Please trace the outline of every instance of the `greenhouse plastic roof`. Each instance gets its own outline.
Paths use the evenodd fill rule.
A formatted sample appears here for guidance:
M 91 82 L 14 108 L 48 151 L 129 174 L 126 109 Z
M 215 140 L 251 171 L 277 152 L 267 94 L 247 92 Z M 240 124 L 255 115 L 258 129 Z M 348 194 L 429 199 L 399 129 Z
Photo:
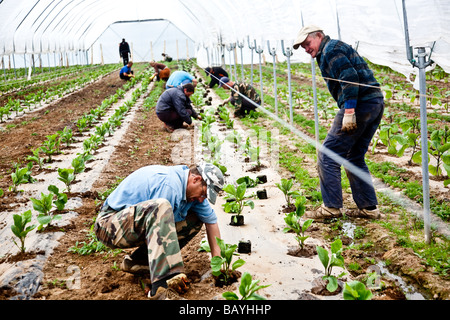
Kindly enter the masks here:
M 412 69 L 406 57 L 402 4 L 401 0 L 358 1 L 354 0 L 223 0 L 219 1 L 203 0 L 119 0 L 0 0 L 0 55 L 88 50 L 111 24 L 124 21 L 144 21 L 165 19 L 172 23 L 196 44 L 199 49 L 217 46 L 219 37 L 224 45 L 238 41 L 247 43 L 247 39 L 255 40 L 257 44 L 267 51 L 267 40 L 276 49 L 279 57 L 283 57 L 279 40 L 284 40 L 286 47 L 291 47 L 298 31 L 303 25 L 314 24 L 323 27 L 326 34 L 356 46 L 363 55 L 373 62 L 391 67 L 406 74 Z M 450 73 L 450 24 L 447 20 L 450 16 L 450 0 L 415 0 L 406 2 L 407 14 L 411 46 L 433 48 L 432 59 Z M 309 61 L 309 57 L 301 49 L 294 52 L 293 59 L 300 61 Z M 141 37 L 146 40 L 159 35 L 152 35 L 152 30 L 147 30 Z M 270 59 L 270 55 L 265 52 L 266 59 Z

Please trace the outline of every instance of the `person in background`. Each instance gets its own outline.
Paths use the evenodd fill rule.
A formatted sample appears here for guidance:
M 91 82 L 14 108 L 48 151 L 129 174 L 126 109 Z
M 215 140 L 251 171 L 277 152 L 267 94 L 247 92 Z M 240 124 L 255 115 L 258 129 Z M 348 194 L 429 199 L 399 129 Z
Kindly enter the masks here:
M 319 67 L 331 94 L 338 104 L 339 110 L 318 154 L 318 167 L 323 203 L 319 210 L 308 212 L 305 216 L 318 220 L 342 216 L 343 201 L 341 179 L 341 164 L 324 153 L 325 148 L 346 160 L 361 170 L 370 178 L 370 173 L 365 162 L 365 155 L 372 139 L 380 123 L 384 109 L 384 99 L 379 85 L 365 60 L 349 45 L 341 41 L 330 39 L 319 26 L 306 26 L 300 30 L 293 47 L 297 49 L 301 46 L 312 58 L 316 58 Z M 371 178 L 366 180 L 347 170 L 346 171 L 350 184 L 353 198 L 357 206 L 358 210 L 347 210 L 346 215 L 352 217 L 379 218 L 380 214 L 376 195 Z
M 120 73 L 120 78 L 124 80 L 130 80 L 133 76 L 134 78 L 134 73 L 131 69 L 133 62 L 131 61 L 129 61 L 127 65 L 121 68 Z
M 172 88 L 189 83 L 193 84 L 194 88 L 195 88 L 198 82 L 193 75 L 185 71 L 179 71 L 179 70 L 172 73 L 167 81 L 166 85 L 166 89 L 171 88 Z
M 235 111 L 234 115 L 238 117 L 244 117 L 252 111 L 255 111 L 257 107 L 256 105 L 261 105 L 261 100 L 259 95 L 253 87 L 249 84 L 230 81 L 229 77 L 221 77 L 219 87 L 223 87 L 224 89 L 231 90 L 231 96 L 222 103 L 223 106 L 229 102 L 235 106 Z M 242 97 L 241 94 L 247 98 Z
M 150 64 L 154 69 L 155 71 L 154 75 L 156 76 L 157 81 L 158 81 L 162 80 L 166 82 L 169 79 L 171 71 L 165 64 L 154 62 L 156 61 L 151 61 Z
M 171 62 L 173 60 L 172 57 L 171 58 L 168 54 L 162 53 L 162 54 L 164 61 Z
M 119 45 L 119 52 L 120 56 L 123 60 L 123 64 L 124 66 L 128 64 L 129 60 L 129 56 L 130 52 L 129 44 L 124 40 L 126 39 L 122 39 L 122 41 Z
M 194 110 L 191 103 L 190 96 L 194 93 L 195 89 L 192 84 L 189 83 L 182 86 L 170 88 L 163 92 L 157 102 L 156 107 L 156 112 L 157 116 L 164 124 L 164 130 L 170 133 L 179 128 L 184 128 L 183 123 L 192 124 L 192 118 L 201 120 L 201 116 Z
M 216 85 L 219 85 L 219 80 L 224 77 L 228 77 L 228 73 L 223 68 L 219 67 L 207 67 L 206 69 L 205 67 L 206 74 L 210 76 L 211 80 L 209 84 L 209 87 L 212 88 Z
M 94 231 L 99 241 L 111 248 L 137 248 L 132 254 L 125 257 L 121 265 L 122 271 L 136 274 L 143 273 L 150 273 L 151 289 L 147 294 L 151 300 L 180 299 L 178 294 L 186 292 L 189 287 L 189 281 L 184 271 L 184 266 L 180 250 L 205 226 L 212 257 L 220 255 L 220 249 L 216 242 L 216 237 L 220 239 L 220 232 L 215 212 L 209 203 L 215 204 L 218 193 L 223 187 L 224 177 L 220 169 L 209 163 L 201 163 L 190 167 L 185 165 L 169 166 L 154 165 L 143 167 L 135 171 L 123 180 L 105 201 L 97 217 L 94 227 Z

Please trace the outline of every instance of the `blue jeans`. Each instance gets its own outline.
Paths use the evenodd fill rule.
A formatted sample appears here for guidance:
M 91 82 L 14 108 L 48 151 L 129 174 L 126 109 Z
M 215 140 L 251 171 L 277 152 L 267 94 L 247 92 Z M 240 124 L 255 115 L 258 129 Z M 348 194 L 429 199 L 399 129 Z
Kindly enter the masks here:
M 369 171 L 364 159 L 370 143 L 380 123 L 384 109 L 384 100 L 380 98 L 358 103 L 355 109 L 357 125 L 357 129 L 354 133 L 350 134 L 341 131 L 344 109 L 339 110 L 334 120 L 334 122 L 328 134 L 323 143 L 323 146 L 351 163 L 365 172 L 370 177 Z M 325 206 L 332 208 L 342 208 L 343 204 L 341 178 L 341 167 L 342 163 L 339 163 L 325 154 L 322 147 L 318 155 L 318 161 L 320 184 L 323 201 Z M 350 183 L 353 198 L 358 208 L 366 208 L 378 204 L 376 195 L 372 181 L 365 181 L 348 170 L 345 170 Z

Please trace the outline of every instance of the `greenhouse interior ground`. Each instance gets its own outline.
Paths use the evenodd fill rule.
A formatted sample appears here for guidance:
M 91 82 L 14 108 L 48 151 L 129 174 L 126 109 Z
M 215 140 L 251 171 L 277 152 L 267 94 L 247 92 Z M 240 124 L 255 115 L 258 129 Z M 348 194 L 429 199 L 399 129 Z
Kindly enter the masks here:
M 303 300 L 313 304 L 346 300 L 404 301 L 450 300 L 450 190 L 450 76 L 445 54 L 425 72 L 426 92 L 420 91 L 418 66 L 405 68 L 384 65 L 375 59 L 365 58 L 383 92 L 385 107 L 383 117 L 365 156 L 375 188 L 381 215 L 379 219 L 352 218 L 351 213 L 357 210 L 345 170 L 342 166 L 343 217 L 309 222 L 301 215 L 297 221 L 304 228 L 302 233 L 288 231 L 287 216 L 302 207 L 295 199 L 302 199 L 304 212 L 315 211 L 323 204 L 317 162 L 317 148 L 324 140 L 338 110 L 315 61 L 300 56 L 301 47 L 290 59 L 291 42 L 273 55 L 250 41 L 240 50 L 239 43 L 208 46 L 186 38 L 181 41 L 164 41 L 164 47 L 154 47 L 151 58 L 132 53 L 134 78 L 126 82 L 118 77 L 124 61 L 108 62 L 108 51 L 95 63 L 88 49 L 78 56 L 65 51 L 54 54 L 3 53 L 0 104 L 0 239 L 0 300 L 66 301 L 113 300 L 148 300 L 149 275 L 122 272 L 120 264 L 134 249 L 109 249 L 98 240 L 93 230 L 94 222 L 106 198 L 123 179 L 139 168 L 150 165 L 191 165 L 204 161 L 214 163 L 223 171 L 226 185 L 245 185 L 244 201 L 253 203 L 243 207 L 244 225 L 236 226 L 227 206 L 231 193 L 222 190 L 212 207 L 217 215 L 222 240 L 230 246 L 236 245 L 231 261 L 242 261 L 231 273 L 232 282 L 224 284 L 213 274 L 205 227 L 181 249 L 185 273 L 190 282 L 189 290 L 180 297 L 190 301 L 170 311 L 178 315 L 205 315 L 209 301 L 218 315 L 254 315 L 256 309 L 222 309 L 231 293 L 243 298 L 243 275 L 250 275 L 257 289 L 257 297 L 266 300 L 256 314 L 275 315 L 269 301 L 284 301 L 278 311 L 301 306 L 292 302 Z M 150 59 L 164 64 L 172 71 L 186 71 L 199 81 L 190 102 L 202 119 L 193 119 L 192 124 L 168 133 L 155 113 L 156 103 L 165 90 L 165 82 L 155 78 Z M 232 103 L 224 103 L 231 91 L 208 85 L 212 77 L 204 69 L 208 66 L 222 66 L 233 81 L 251 83 L 263 101 L 254 112 L 238 118 Z M 422 111 L 426 109 L 428 162 L 424 168 L 421 134 Z M 29 219 L 22 228 L 34 226 L 20 238 L 13 230 L 28 213 Z M 247 242 L 251 243 L 251 252 L 240 252 L 240 245 Z M 172 61 L 161 60 L 159 53 L 169 53 Z M 170 28 L 179 33 L 182 24 L 173 23 Z M 0 7 L 10 8 L 10 1 L 0 1 Z M 406 52 L 400 65 L 409 64 Z M 83 155 L 82 164 L 73 161 Z M 337 285 L 332 289 L 327 285 L 335 281 Z M 426 50 L 429 59 L 435 53 Z M 435 1 L 447 10 L 448 5 Z M 71 181 L 65 173 L 72 173 Z

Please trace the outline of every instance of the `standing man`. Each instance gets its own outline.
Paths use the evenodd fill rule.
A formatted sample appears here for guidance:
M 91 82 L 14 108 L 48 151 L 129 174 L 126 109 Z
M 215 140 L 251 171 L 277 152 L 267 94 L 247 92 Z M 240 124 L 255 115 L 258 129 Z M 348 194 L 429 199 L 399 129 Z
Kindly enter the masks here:
M 233 82 L 227 77 L 221 77 L 219 87 L 223 87 L 224 89 L 231 90 L 231 96 L 223 102 L 223 105 L 229 102 L 233 104 L 236 110 L 233 116 L 241 117 L 245 117 L 249 113 L 256 110 L 257 106 L 256 106 L 251 102 L 244 98 L 239 94 L 243 95 L 258 105 L 262 103 L 259 95 L 256 91 L 250 84 L 244 83 Z
M 167 81 L 166 85 L 166 89 L 173 88 L 189 83 L 193 84 L 194 88 L 195 88 L 198 82 L 193 75 L 185 71 L 176 71 L 172 73 Z
M 164 124 L 164 129 L 170 133 L 179 128 L 183 128 L 183 123 L 192 124 L 191 116 L 196 119 L 202 119 L 193 108 L 191 103 L 190 96 L 194 93 L 195 89 L 192 84 L 189 83 L 182 86 L 171 88 L 163 92 L 157 102 L 156 107 L 156 112 L 157 116 Z
M 120 56 L 123 60 L 123 64 L 124 66 L 128 64 L 130 51 L 129 44 L 125 41 L 124 37 L 119 45 L 119 52 Z
M 139 169 L 124 179 L 105 201 L 95 223 L 94 229 L 97 237 L 102 243 L 111 248 L 128 248 L 139 247 L 130 256 L 126 256 L 121 266 L 123 271 L 133 273 L 150 272 L 151 290 L 148 294 L 148 298 L 157 300 L 170 299 L 179 299 L 178 293 L 184 293 L 188 288 L 189 282 L 185 274 L 180 248 L 187 244 L 199 231 L 205 225 L 212 256 L 220 255 L 220 249 L 216 242 L 216 237 L 221 238 L 216 215 L 209 202 L 214 204 L 218 193 L 223 188 L 224 180 L 221 170 L 210 163 L 202 163 L 189 168 L 185 165 L 171 166 L 147 166 Z
M 205 68 L 206 73 L 210 76 L 211 80 L 208 87 L 213 88 L 214 86 L 219 84 L 219 80 L 224 77 L 228 77 L 228 74 L 223 68 L 219 67 L 207 67 L 208 68 Z
M 380 217 L 376 195 L 367 165 L 364 158 L 370 143 L 380 123 L 384 109 L 384 101 L 380 86 L 364 59 L 349 45 L 339 40 L 333 40 L 324 34 L 322 29 L 316 26 L 306 26 L 300 30 L 293 47 L 297 50 L 300 46 L 316 60 L 331 94 L 337 103 L 340 110 L 336 115 L 332 126 L 322 146 L 352 163 L 368 175 L 369 179 L 364 179 L 347 170 L 346 171 L 350 184 L 353 198 L 358 208 L 357 210 L 346 212 L 346 216 L 372 218 L 376 219 Z M 307 213 L 308 218 L 321 219 L 342 216 L 343 203 L 341 181 L 341 163 L 337 162 L 324 153 L 323 148 L 319 151 L 318 160 L 319 174 L 323 203 L 317 211 Z
M 134 78 L 134 73 L 131 69 L 133 62 L 131 61 L 129 61 L 126 66 L 122 67 L 119 74 L 121 79 L 126 80 L 130 80 L 133 76 Z

